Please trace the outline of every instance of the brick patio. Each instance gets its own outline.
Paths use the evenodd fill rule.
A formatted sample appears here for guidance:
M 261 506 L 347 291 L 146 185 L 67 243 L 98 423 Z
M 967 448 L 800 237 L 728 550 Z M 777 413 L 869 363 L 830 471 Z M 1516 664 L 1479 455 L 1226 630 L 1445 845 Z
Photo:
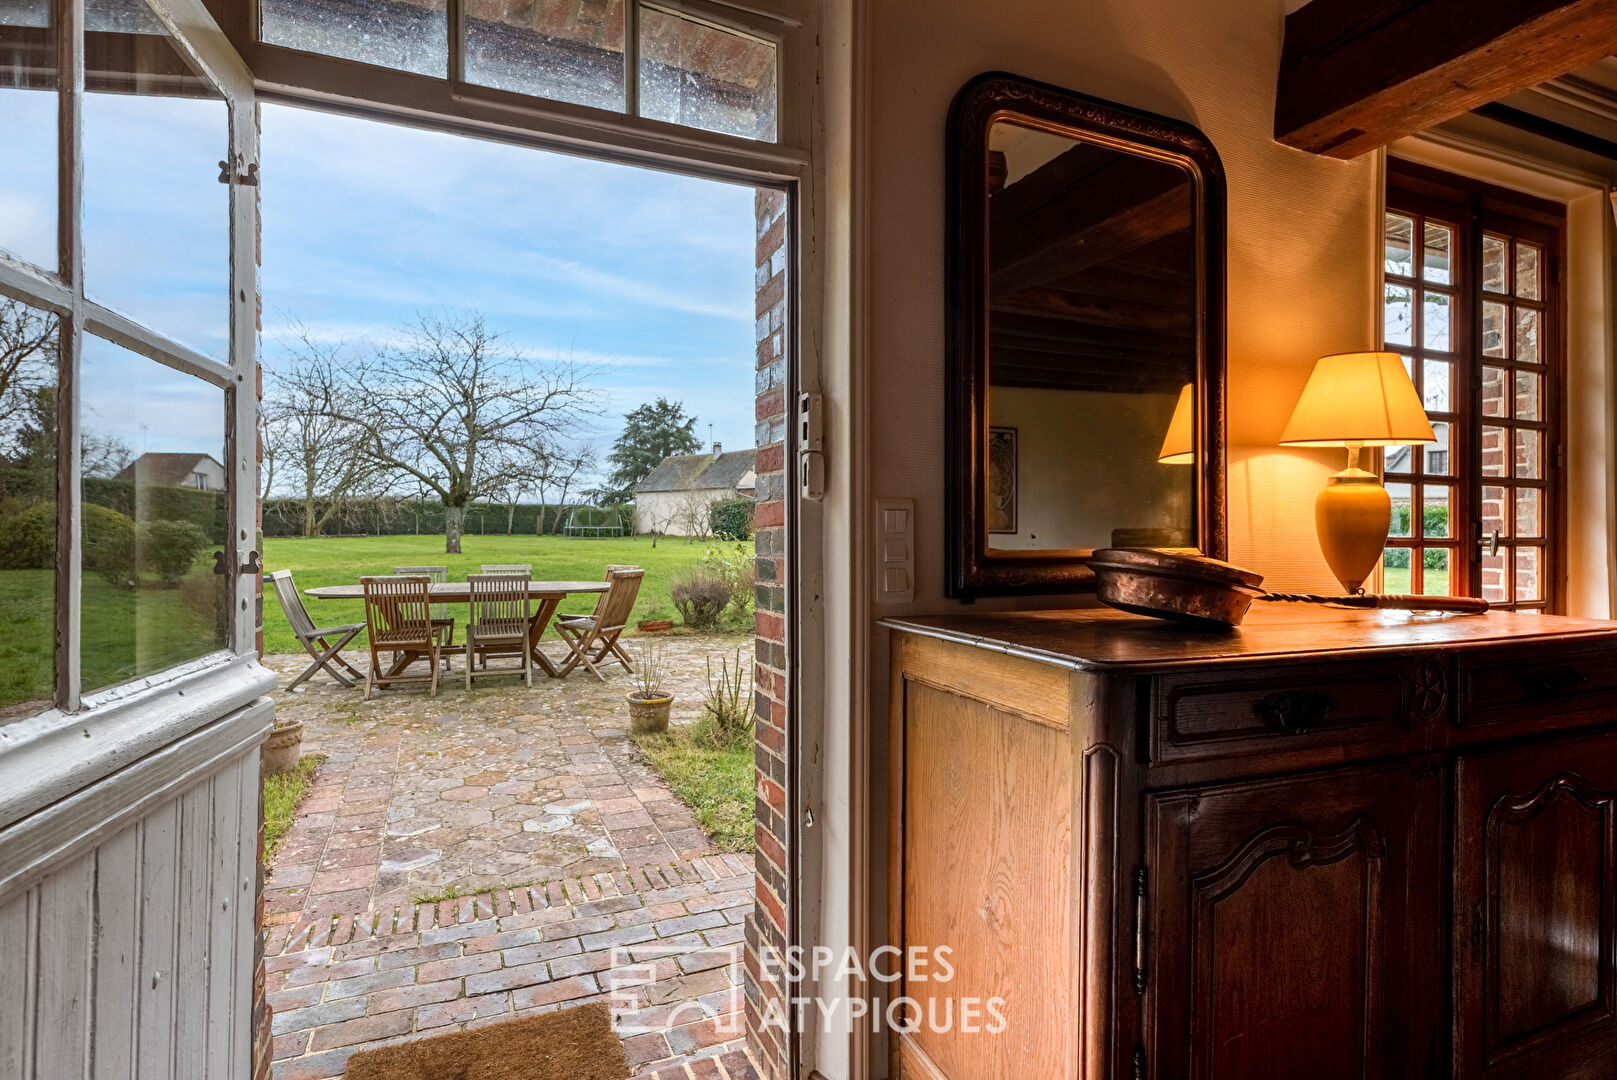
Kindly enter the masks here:
M 266 987 L 273 1010 L 273 1074 L 279 1080 L 338 1077 L 354 1051 L 598 1000 L 611 1001 L 630 1064 L 644 1080 L 739 1080 L 756 1076 L 744 1050 L 740 951 L 754 886 L 752 855 L 719 853 L 665 784 L 643 764 L 626 732 L 628 676 L 619 673 L 604 685 L 577 671 L 562 683 L 546 679 L 528 691 L 517 678 L 480 680 L 470 696 L 453 680 L 432 699 L 421 689 L 382 692 L 370 702 L 322 677 L 277 701 L 277 714 L 305 722 L 303 752 L 328 755 L 265 880 Z M 706 660 L 750 649 L 749 637 L 683 636 L 665 640 L 677 721 L 694 717 L 704 696 Z M 306 661 L 300 657 L 267 657 L 285 685 Z

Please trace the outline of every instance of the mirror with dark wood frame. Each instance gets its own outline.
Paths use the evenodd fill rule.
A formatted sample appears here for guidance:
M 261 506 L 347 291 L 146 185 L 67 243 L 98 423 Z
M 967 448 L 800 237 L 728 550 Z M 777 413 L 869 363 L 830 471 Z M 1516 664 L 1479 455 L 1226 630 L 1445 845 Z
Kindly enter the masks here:
M 951 596 L 1063 592 L 1093 587 L 1087 559 L 1099 547 L 1146 547 L 1224 556 L 1223 326 L 1224 190 L 1221 166 L 1209 141 L 1191 126 L 1007 75 L 993 73 L 971 81 L 955 99 L 948 130 L 948 588 Z

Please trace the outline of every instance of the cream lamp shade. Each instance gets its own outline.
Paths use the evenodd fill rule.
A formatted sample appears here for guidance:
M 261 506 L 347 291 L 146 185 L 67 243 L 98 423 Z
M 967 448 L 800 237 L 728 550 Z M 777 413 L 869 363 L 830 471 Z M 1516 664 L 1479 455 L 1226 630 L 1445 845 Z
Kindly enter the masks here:
M 1437 441 L 1420 399 L 1399 354 L 1390 352 L 1357 352 L 1326 356 L 1318 360 L 1279 442 L 1286 446 L 1387 446 L 1431 443 Z
M 1319 359 L 1281 437 L 1282 445 L 1348 448 L 1347 468 L 1331 476 L 1315 502 L 1316 531 L 1325 561 L 1348 593 L 1358 592 L 1381 560 L 1390 527 L 1391 499 L 1376 475 L 1358 467 L 1361 447 L 1425 444 L 1437 441 L 1421 401 L 1399 354 L 1388 352 L 1359 352 L 1330 355 Z
M 1193 464 L 1195 460 L 1194 435 L 1194 385 L 1187 382 L 1180 392 L 1158 459 L 1161 464 Z

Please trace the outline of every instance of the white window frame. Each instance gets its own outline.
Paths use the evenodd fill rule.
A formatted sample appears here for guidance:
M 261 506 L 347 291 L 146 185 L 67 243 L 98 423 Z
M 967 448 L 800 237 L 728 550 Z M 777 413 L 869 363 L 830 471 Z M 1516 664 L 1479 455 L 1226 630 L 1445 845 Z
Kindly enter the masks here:
M 84 0 L 55 0 L 59 74 L 58 181 L 59 266 L 39 268 L 0 250 L 0 293 L 58 317 L 60 339 L 55 683 L 52 707 L 0 727 L 0 828 L 259 698 L 273 686 L 273 677 L 256 663 L 256 569 L 243 573 L 243 561 L 256 544 L 256 455 L 257 187 L 234 179 L 229 183 L 230 292 L 228 355 L 224 363 L 204 355 L 126 315 L 85 296 L 83 226 Z M 80 359 L 89 333 L 223 390 L 229 531 L 226 540 L 228 623 L 227 648 L 105 689 L 81 693 L 80 633 L 81 569 Z M 235 179 L 250 176 L 257 163 L 256 107 L 252 77 L 199 0 L 145 0 L 170 33 L 172 42 L 216 87 L 227 105 L 229 172 Z

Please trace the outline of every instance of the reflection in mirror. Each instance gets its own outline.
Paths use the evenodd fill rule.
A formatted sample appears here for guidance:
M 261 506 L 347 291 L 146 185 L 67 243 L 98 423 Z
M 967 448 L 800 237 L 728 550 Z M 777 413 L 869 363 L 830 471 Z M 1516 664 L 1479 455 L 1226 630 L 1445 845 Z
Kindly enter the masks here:
M 57 555 L 57 395 L 59 324 L 56 317 L 11 299 L 0 298 L 0 614 L 0 721 L 40 711 L 50 703 L 54 685 L 55 590 Z
M 82 690 L 86 693 L 226 648 L 227 578 L 214 572 L 214 552 L 225 550 L 228 537 L 224 392 L 216 386 L 143 357 L 103 339 L 85 333 L 81 367 L 82 545 L 81 646 Z
M 229 186 L 219 182 L 219 162 L 228 157 L 228 108 L 215 86 L 189 62 L 145 0 L 86 0 L 83 213 L 86 291 L 89 297 L 221 361 L 227 357 L 229 330 Z
M 988 132 L 988 537 L 990 551 L 1069 552 L 1116 546 L 1195 547 L 1197 534 L 1196 406 L 1199 250 L 1194 176 L 1178 163 L 1063 133 L 997 119 Z
M 59 105 L 56 33 L 50 0 L 0 0 L 0 147 L 4 147 L 4 165 L 0 169 L 0 249 L 51 271 L 57 270 L 57 183 Z

